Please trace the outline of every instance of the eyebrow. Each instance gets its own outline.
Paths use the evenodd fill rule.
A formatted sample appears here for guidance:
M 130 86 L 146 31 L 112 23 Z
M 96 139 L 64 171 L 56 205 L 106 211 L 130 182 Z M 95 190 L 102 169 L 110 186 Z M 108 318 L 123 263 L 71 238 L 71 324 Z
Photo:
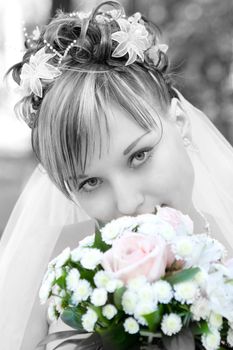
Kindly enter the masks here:
M 123 155 L 127 155 L 136 145 L 141 139 L 149 133 L 152 131 L 150 130 L 149 130 L 144 133 L 144 134 L 140 136 L 135 140 L 127 147 L 123 153 Z M 87 174 L 80 174 L 77 178 L 79 179 L 83 179 L 89 177 Z
M 149 133 L 152 131 L 150 130 L 148 130 L 148 131 L 139 137 L 129 145 L 123 153 L 123 155 L 127 155 L 136 145 L 141 139 Z

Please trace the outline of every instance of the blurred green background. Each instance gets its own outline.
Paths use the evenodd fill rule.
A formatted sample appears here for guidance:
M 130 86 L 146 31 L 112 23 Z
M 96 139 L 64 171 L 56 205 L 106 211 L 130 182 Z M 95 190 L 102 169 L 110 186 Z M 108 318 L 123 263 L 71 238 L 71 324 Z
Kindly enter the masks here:
M 159 26 L 162 32 L 163 42 L 169 45 L 170 68 L 171 74 L 178 88 L 188 100 L 204 111 L 233 146 L 233 7 L 233 0 L 122 0 L 121 2 L 124 6 L 128 14 L 139 11 L 145 15 Z M 1 80 L 0 87 L 0 206 L 0 235 L 4 227 L 15 202 L 29 176 L 36 164 L 30 145 L 30 130 L 14 116 L 13 107 L 18 98 L 17 87 Z M 92 0 L 73 1 L 49 0 L 14 0 L 7 2 L 0 0 L 0 29 L 2 34 L 0 40 L 0 54 L 1 64 L 0 71 L 1 77 L 10 66 L 18 61 L 22 55 L 24 38 L 22 20 L 29 33 L 37 26 L 44 25 L 59 7 L 68 12 L 77 11 L 88 11 L 94 6 L 101 2 Z

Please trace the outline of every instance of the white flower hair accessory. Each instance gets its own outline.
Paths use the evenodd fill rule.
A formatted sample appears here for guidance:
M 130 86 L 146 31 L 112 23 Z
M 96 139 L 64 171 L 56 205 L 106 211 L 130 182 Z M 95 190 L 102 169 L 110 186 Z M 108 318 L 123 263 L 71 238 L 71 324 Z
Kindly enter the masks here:
M 149 58 L 150 58 L 154 65 L 156 65 L 158 63 L 159 59 L 159 53 L 161 52 L 166 53 L 168 49 L 168 45 L 164 44 L 159 44 L 159 43 L 157 44 L 152 46 L 148 49 L 147 54 Z
M 159 53 L 161 52 L 166 53 L 168 49 L 168 45 L 159 43 L 153 44 L 153 39 L 151 35 L 147 30 L 141 15 L 142 14 L 138 12 L 131 16 L 127 19 L 122 17 L 115 19 L 119 26 L 121 30 L 116 32 L 111 35 L 112 40 L 117 41 L 118 45 L 112 54 L 112 57 L 121 57 L 128 53 L 128 59 L 125 65 L 129 65 L 135 62 L 139 56 L 143 63 L 145 55 L 152 61 L 154 65 L 157 65 L 159 58 Z
M 42 84 L 41 79 L 52 80 L 60 75 L 61 71 L 57 68 L 47 62 L 57 54 L 49 54 L 45 53 L 45 48 L 47 47 L 42 47 L 36 54 L 31 56 L 29 62 L 23 65 L 20 77 L 21 81 L 20 86 L 28 96 L 32 93 L 41 98 L 42 98 L 43 94 Z
M 130 17 L 127 19 L 123 18 L 119 18 L 116 20 L 121 30 L 116 32 L 111 35 L 112 40 L 116 41 L 119 43 L 118 45 L 112 54 L 113 57 L 121 57 L 128 53 L 128 59 L 125 65 L 129 65 L 135 62 L 138 56 L 144 62 L 144 53 L 150 46 L 149 34 L 141 20 L 141 13 L 136 13 L 135 15 Z

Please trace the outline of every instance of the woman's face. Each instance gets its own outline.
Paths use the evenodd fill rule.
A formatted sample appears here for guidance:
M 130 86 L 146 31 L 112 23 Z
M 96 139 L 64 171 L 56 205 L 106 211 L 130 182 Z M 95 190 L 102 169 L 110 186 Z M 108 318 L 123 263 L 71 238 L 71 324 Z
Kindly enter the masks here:
M 133 216 L 145 213 L 152 213 L 155 206 L 165 204 L 188 213 L 191 203 L 191 199 L 194 177 L 192 165 L 184 147 L 180 131 L 176 121 L 168 119 L 167 115 L 161 118 L 163 126 L 163 135 L 159 142 L 160 132 L 157 128 L 147 131 L 142 128 L 124 111 L 112 105 L 113 117 L 109 120 L 110 142 L 108 146 L 108 136 L 102 138 L 102 153 L 100 157 L 98 150 L 87 165 L 85 171 L 86 176 L 79 179 L 77 199 L 89 216 L 103 223 L 125 215 Z

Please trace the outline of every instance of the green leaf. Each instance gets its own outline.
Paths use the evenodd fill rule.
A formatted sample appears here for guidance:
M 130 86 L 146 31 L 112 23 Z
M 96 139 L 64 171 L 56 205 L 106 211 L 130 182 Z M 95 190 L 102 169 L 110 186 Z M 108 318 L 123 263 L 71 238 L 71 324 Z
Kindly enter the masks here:
M 122 324 L 113 324 L 112 326 L 107 329 L 99 329 L 98 332 L 100 335 L 102 339 L 103 345 L 103 349 L 120 350 L 139 350 L 140 348 L 139 337 L 139 333 L 132 335 L 128 333 L 126 333 Z
M 111 323 L 108 319 L 103 316 L 102 311 L 102 307 L 98 307 L 93 305 L 94 304 L 90 304 L 89 307 L 91 309 L 95 311 L 98 316 L 98 322 L 100 321 L 102 326 L 105 327 L 109 327 L 110 323 Z
M 209 328 L 207 323 L 206 321 L 203 321 L 196 323 L 191 326 L 191 327 L 193 334 L 198 335 L 200 335 L 205 334 L 209 332 Z
M 228 279 L 227 278 L 226 283 L 230 283 L 229 284 L 233 285 L 233 279 Z
M 175 285 L 175 284 L 187 281 L 193 278 L 200 270 L 198 267 L 193 267 L 195 268 L 191 268 L 183 270 L 179 272 L 174 273 L 171 275 L 164 277 L 164 281 L 165 280 L 171 284 L 171 285 Z
M 161 321 L 163 313 L 163 306 L 164 305 L 160 304 L 157 310 L 151 313 L 146 315 L 142 315 L 146 320 L 148 324 L 148 327 L 151 332 L 155 332 L 157 329 Z
M 95 234 L 95 238 L 94 243 L 92 246 L 92 248 L 96 248 L 102 250 L 100 251 L 105 252 L 111 248 L 111 246 L 107 244 L 102 240 L 102 236 L 100 231 L 98 229 Z
M 60 276 L 57 280 L 56 278 L 55 284 L 57 284 L 60 288 L 65 289 L 66 289 L 66 274 L 64 273 L 63 272 L 62 276 Z
M 122 297 L 125 291 L 126 291 L 126 287 L 123 286 L 123 287 L 116 289 L 113 295 L 113 299 L 116 307 L 117 307 L 118 310 L 123 310 L 122 305 Z
M 78 330 L 79 331 L 83 331 L 84 334 L 85 332 L 85 330 L 83 328 L 81 319 L 82 317 L 82 313 L 75 307 L 67 307 L 63 312 L 61 316 L 62 321 L 71 327 Z
M 66 339 L 70 337 L 74 336 L 78 334 L 86 333 L 86 331 L 80 332 L 76 330 L 72 331 L 63 331 L 52 333 L 48 335 L 41 341 L 40 342 L 37 346 L 38 347 L 40 347 L 48 344 L 52 342 L 53 341 L 64 339 Z

